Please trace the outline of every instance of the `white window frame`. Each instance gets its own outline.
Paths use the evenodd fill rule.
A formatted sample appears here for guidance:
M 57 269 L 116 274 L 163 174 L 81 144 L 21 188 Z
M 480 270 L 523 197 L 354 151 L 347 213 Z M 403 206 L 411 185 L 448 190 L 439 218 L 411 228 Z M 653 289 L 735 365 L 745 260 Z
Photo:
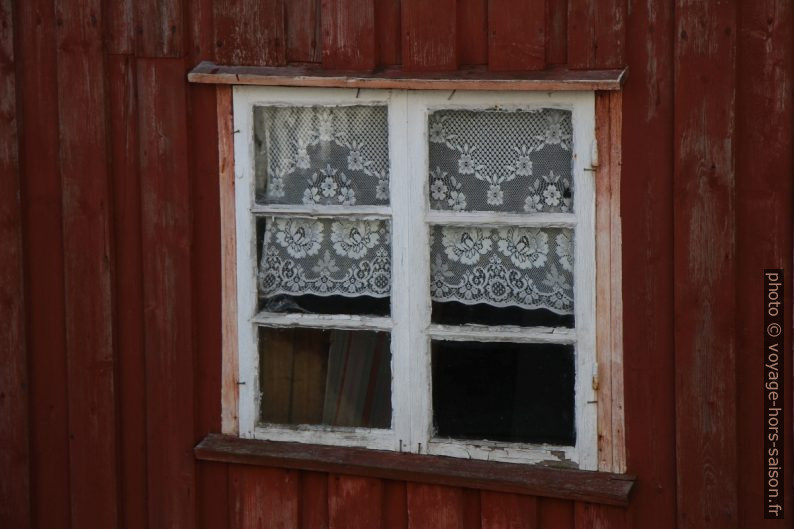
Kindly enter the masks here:
M 237 268 L 238 435 L 258 439 L 326 444 L 522 463 L 562 462 L 587 470 L 597 470 L 597 407 L 593 381 L 596 375 L 595 250 L 595 192 L 592 154 L 595 138 L 595 92 L 524 92 L 456 91 L 237 86 L 233 87 L 235 203 Z M 574 213 L 511 214 L 495 212 L 462 212 L 430 211 L 428 195 L 428 113 L 438 109 L 491 109 L 496 108 L 558 108 L 572 111 L 573 145 Z M 574 267 L 575 329 L 472 325 L 455 326 L 430 324 L 429 226 L 434 225 L 563 227 L 574 228 L 575 246 Z M 438 439 L 432 437 L 430 339 L 574 344 L 575 356 L 575 446 Z M 383 104 L 388 107 L 390 174 L 390 205 L 370 207 L 255 205 L 253 107 L 260 105 L 356 105 Z M 257 215 L 279 215 L 333 217 L 353 215 L 392 220 L 392 288 L 390 317 L 256 313 L 256 220 Z M 302 425 L 258 425 L 259 407 L 257 326 L 376 330 L 391 332 L 392 374 L 392 427 L 388 430 Z

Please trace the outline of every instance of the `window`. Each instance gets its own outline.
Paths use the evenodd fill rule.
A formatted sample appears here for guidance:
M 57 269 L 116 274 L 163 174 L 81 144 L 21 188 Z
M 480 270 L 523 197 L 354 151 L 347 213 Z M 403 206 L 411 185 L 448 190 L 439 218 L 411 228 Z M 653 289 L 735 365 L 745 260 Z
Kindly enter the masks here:
M 591 166 L 595 125 L 594 92 L 557 93 L 375 90 L 235 86 L 233 91 L 234 125 L 240 435 L 264 439 L 333 444 L 428 454 L 531 463 L 550 462 L 597 469 L 595 262 L 595 186 Z

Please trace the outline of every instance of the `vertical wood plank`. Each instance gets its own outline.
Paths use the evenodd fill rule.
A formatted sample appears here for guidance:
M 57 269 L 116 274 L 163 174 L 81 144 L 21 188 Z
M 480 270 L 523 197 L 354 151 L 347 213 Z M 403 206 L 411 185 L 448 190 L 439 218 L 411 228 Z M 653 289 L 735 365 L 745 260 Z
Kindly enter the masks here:
M 466 529 L 481 529 L 482 525 L 482 512 L 481 491 L 474 489 L 462 489 L 462 513 L 463 527 Z
M 374 4 L 372 0 L 321 0 L 322 6 L 322 65 L 326 69 L 371 70 L 375 67 L 376 61 Z
M 538 498 L 538 529 L 574 529 L 575 525 L 574 514 L 574 502 L 570 501 L 550 498 Z
M 195 521 L 195 497 L 194 464 L 191 448 L 194 443 L 194 407 L 193 344 L 190 306 L 192 295 L 190 239 L 191 235 L 190 186 L 188 171 L 186 92 L 184 78 L 185 65 L 181 60 L 161 59 L 137 59 L 137 87 L 139 103 L 140 161 L 142 207 L 143 275 L 147 417 L 149 524 L 151 528 L 170 527 L 192 527 Z
M 482 491 L 481 496 L 481 509 L 482 529 L 536 529 L 538 517 L 537 498 L 529 496 Z
M 432 2 L 421 0 L 402 0 L 402 56 L 404 69 L 408 71 L 445 71 L 458 69 L 456 5 L 456 0 L 439 0 Z
M 231 508 L 228 486 L 229 482 L 229 466 L 225 464 L 202 461 L 197 465 L 198 511 L 197 527 L 201 529 L 226 529 L 230 527 L 229 513 Z
M 546 0 L 490 0 L 488 4 L 488 66 L 491 71 L 507 71 L 537 70 L 545 68 L 546 42 Z
M 615 507 L 579 502 L 575 502 L 575 525 L 576 529 L 627 529 L 625 510 Z
M 407 502 L 407 498 L 406 483 L 401 481 L 383 480 L 383 529 L 407 529 L 408 525 Z
M 0 524 L 5 527 L 29 528 L 31 524 L 30 483 L 29 421 L 27 355 L 25 332 L 24 265 L 22 246 L 22 213 L 18 142 L 17 103 L 14 46 L 14 8 L 11 0 L 1 0 L 0 6 L 0 242 L 0 308 L 0 350 L 4 352 L 0 366 L 0 455 Z
M 218 0 L 214 5 L 216 59 L 219 63 L 241 65 L 274 66 L 286 64 L 286 41 L 284 0 Z
M 567 28 L 568 0 L 547 0 L 546 5 L 546 63 L 550 65 L 566 64 L 567 60 Z
M 633 3 L 628 25 L 627 60 L 634 83 L 627 83 L 622 97 L 624 121 L 622 136 L 623 155 L 621 189 L 622 240 L 624 249 L 622 269 L 624 285 L 632 285 L 623 291 L 625 399 L 625 414 L 627 450 L 627 468 L 647 483 L 638 487 L 631 499 L 632 526 L 647 529 L 668 529 L 676 526 L 675 401 L 674 389 L 673 224 L 672 176 L 674 171 L 673 130 L 673 59 L 674 4 L 666 0 Z
M 286 470 L 232 465 L 229 471 L 229 492 L 233 503 L 230 512 L 231 522 L 229 526 L 233 529 L 293 529 L 298 527 L 299 511 L 298 472 Z
M 189 68 L 203 60 L 214 60 L 215 55 L 214 28 L 214 0 L 193 0 L 188 2 L 185 12 L 185 20 L 186 46 L 185 55 Z
M 120 483 L 121 519 L 125 527 L 146 527 L 146 406 L 143 315 L 140 180 L 138 172 L 139 143 L 138 138 L 135 59 L 126 55 L 112 55 L 107 58 L 110 120 L 111 176 L 114 201 L 115 274 L 116 344 L 118 369 L 119 419 L 119 468 L 123 478 Z
M 391 66 L 400 64 L 401 60 L 401 17 L 400 0 L 374 0 L 374 6 L 376 45 L 378 56 L 377 64 L 381 66 Z
M 328 483 L 329 529 L 379 529 L 382 525 L 382 515 L 383 493 L 382 483 L 380 479 L 354 477 L 350 476 L 330 475 Z
M 300 527 L 303 529 L 328 529 L 329 525 L 329 517 L 328 474 L 315 472 L 302 472 L 300 478 Z
M 66 331 L 69 422 L 69 445 L 71 520 L 73 526 L 111 528 L 117 525 L 116 429 L 111 266 L 113 259 L 111 233 L 106 116 L 105 73 L 103 57 L 101 6 L 99 0 L 89 1 L 74 5 L 65 0 L 56 0 L 57 79 L 59 106 L 60 170 L 62 185 L 63 217 L 64 285 L 66 312 Z
M 169 57 L 175 58 L 183 56 L 185 34 L 183 20 L 183 5 L 182 0 L 134 0 L 134 12 L 136 40 L 136 57 Z
M 678 528 L 715 527 L 728 529 L 737 527 L 737 503 L 735 325 L 736 305 L 734 287 L 736 281 L 734 130 L 736 31 L 736 5 L 732 3 L 695 3 L 676 1 L 675 93 L 675 143 L 676 161 L 674 177 L 676 417 L 676 447 L 678 478 Z
M 320 0 L 292 0 L 285 3 L 286 47 L 286 58 L 287 62 L 319 63 L 322 59 L 321 4 Z
M 568 35 L 567 52 L 568 66 L 573 69 L 598 69 L 623 67 L 625 63 L 627 3 L 623 0 L 568 0 Z
M 736 234 L 737 358 L 737 416 L 739 527 L 773 528 L 786 526 L 778 520 L 764 520 L 763 476 L 761 470 L 766 456 L 761 435 L 763 390 L 760 382 L 764 376 L 760 353 L 764 348 L 762 329 L 764 309 L 760 301 L 764 291 L 762 272 L 764 268 L 785 268 L 785 312 L 791 308 L 792 211 L 793 163 L 792 98 L 794 37 L 791 2 L 767 0 L 739 4 L 737 39 L 736 148 Z M 787 404 L 782 424 L 786 427 L 784 469 L 786 494 L 782 498 L 787 521 L 791 525 L 793 505 L 791 489 L 794 466 L 792 462 L 792 368 L 788 362 L 782 374 Z M 784 313 L 790 322 L 792 314 Z
M 408 529 L 422 529 L 430 527 L 441 529 L 456 529 L 465 527 L 463 489 L 449 487 L 412 483 L 407 483 Z
M 133 0 L 103 0 L 103 17 L 105 28 L 105 50 L 110 54 L 134 54 L 136 47 L 135 24 L 135 13 Z
M 460 65 L 481 65 L 488 63 L 488 52 L 489 48 L 488 35 L 489 16 L 488 11 L 489 2 L 485 0 L 458 0 L 456 16 L 457 26 L 457 42 L 459 61 Z
M 20 161 L 23 175 L 25 253 L 27 261 L 27 301 L 31 434 L 30 452 L 37 455 L 31 461 L 31 500 L 33 528 L 68 528 L 70 518 L 70 497 L 66 371 L 65 316 L 63 269 L 62 204 L 58 156 L 58 104 L 54 7 L 52 1 L 32 0 L 15 4 L 19 30 L 17 34 L 20 65 L 19 76 L 19 115 L 24 116 L 20 137 Z

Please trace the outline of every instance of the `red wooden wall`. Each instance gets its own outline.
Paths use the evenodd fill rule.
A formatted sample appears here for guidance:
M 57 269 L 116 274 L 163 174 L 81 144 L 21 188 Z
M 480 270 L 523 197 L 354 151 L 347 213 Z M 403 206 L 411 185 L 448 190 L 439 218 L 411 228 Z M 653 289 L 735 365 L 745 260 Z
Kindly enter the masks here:
M 794 506 L 787 497 L 788 522 L 763 522 L 761 507 L 761 391 L 762 268 L 785 267 L 792 280 L 792 6 L 785 0 L 729 1 L 603 0 L 0 0 L 0 445 L 0 527 L 19 528 L 466 527 L 589 528 L 792 528 Z M 626 421 L 629 471 L 639 477 L 628 511 L 582 503 L 306 472 L 195 462 L 191 447 L 208 432 L 220 430 L 220 264 L 215 89 L 186 84 L 186 71 L 205 58 L 221 63 L 271 65 L 302 61 L 355 70 L 396 64 L 407 70 L 454 70 L 463 65 L 485 65 L 493 70 L 524 70 L 564 64 L 572 68 L 631 68 L 623 97 L 623 180 L 622 184 Z M 789 425 L 788 485 L 793 476 Z

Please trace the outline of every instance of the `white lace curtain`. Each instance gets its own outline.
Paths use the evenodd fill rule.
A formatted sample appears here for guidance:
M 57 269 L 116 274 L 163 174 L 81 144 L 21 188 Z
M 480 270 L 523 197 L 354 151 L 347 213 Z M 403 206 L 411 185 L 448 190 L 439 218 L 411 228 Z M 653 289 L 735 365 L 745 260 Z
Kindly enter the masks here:
M 570 212 L 573 205 L 570 111 L 547 109 L 532 111 L 437 111 L 429 118 L 430 164 L 430 201 L 432 208 L 452 210 L 486 210 L 510 212 Z M 267 203 L 357 205 L 388 204 L 388 130 L 385 106 L 345 106 L 341 107 L 260 107 L 256 109 L 257 173 L 260 181 L 259 200 Z M 455 301 L 466 304 L 483 303 L 499 307 L 544 308 L 562 314 L 573 313 L 573 232 L 567 229 L 509 228 L 470 228 L 434 226 L 431 230 L 431 294 L 433 301 Z M 265 222 L 258 279 L 260 295 L 267 298 L 280 294 L 386 298 L 391 292 L 391 241 L 389 221 L 270 217 Z

